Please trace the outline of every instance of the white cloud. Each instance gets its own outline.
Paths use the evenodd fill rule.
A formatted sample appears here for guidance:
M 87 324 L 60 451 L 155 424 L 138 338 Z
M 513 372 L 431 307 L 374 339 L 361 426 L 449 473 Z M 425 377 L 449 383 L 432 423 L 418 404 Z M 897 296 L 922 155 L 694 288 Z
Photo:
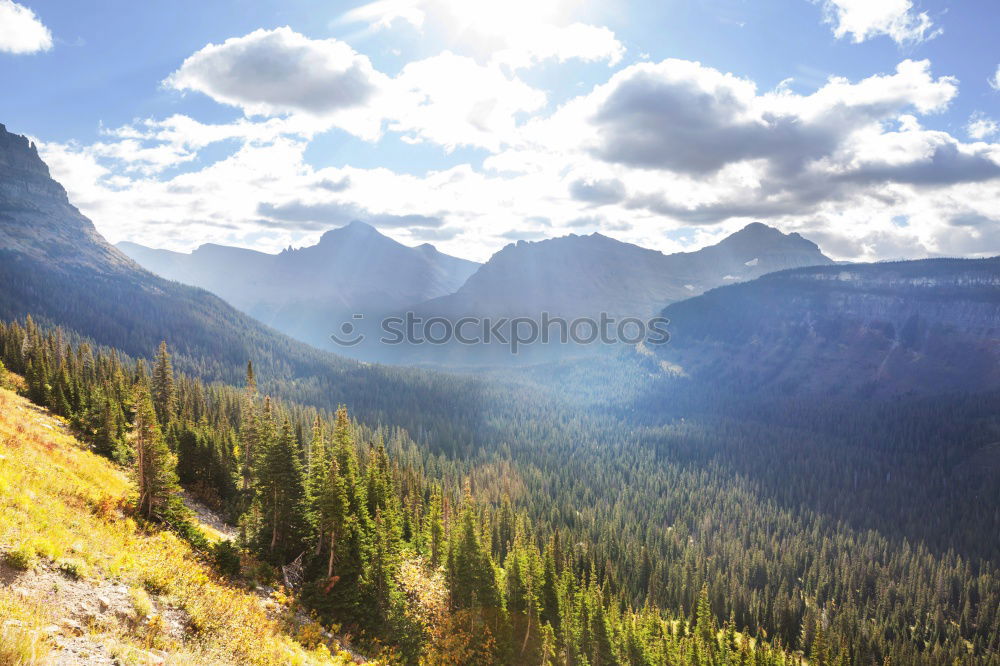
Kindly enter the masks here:
M 966 131 L 969 137 L 976 140 L 982 140 L 990 138 L 997 135 L 1000 130 L 1000 124 L 980 112 L 976 112 L 970 118 L 966 126 Z
M 164 83 L 174 89 L 198 91 L 221 103 L 239 107 L 249 116 L 300 115 L 327 122 L 365 138 L 376 138 L 380 133 L 380 117 L 371 115 L 371 110 L 388 82 L 388 78 L 374 69 L 368 58 L 355 52 L 349 45 L 336 39 L 312 40 L 285 27 L 272 30 L 257 30 L 242 37 L 228 39 L 221 45 L 209 44 L 185 60 L 179 69 L 169 76 Z
M 927 12 L 917 12 L 914 8 L 912 0 L 814 0 L 822 3 L 826 21 L 832 24 L 834 34 L 838 39 L 850 36 L 854 43 L 860 43 L 877 36 L 886 35 L 899 44 L 916 43 L 931 39 L 941 34 L 942 30 L 935 27 Z
M 995 73 L 988 80 L 989 85 L 995 90 L 1000 90 L 1000 65 L 998 65 Z
M 414 0 L 378 0 L 348 11 L 339 20 L 344 23 L 353 23 L 358 22 L 367 23 L 371 29 L 376 30 L 391 28 L 397 21 L 401 21 L 418 29 L 422 27 L 426 18 L 426 12 L 419 7 L 421 3 Z
M 411 142 L 432 142 L 451 150 L 460 146 L 474 146 L 496 151 L 514 136 L 518 114 L 537 111 L 545 105 L 546 95 L 521 81 L 516 75 L 505 73 L 497 63 L 479 64 L 474 59 L 447 52 L 407 64 L 394 79 L 374 69 L 367 58 L 336 39 L 312 40 L 285 27 L 270 31 L 258 30 L 243 37 L 230 39 L 220 45 L 208 45 L 190 57 L 164 83 L 172 88 L 202 92 L 218 102 L 240 107 L 248 117 L 281 117 L 285 131 L 307 136 L 336 126 L 369 141 L 379 140 L 386 126 Z M 255 122 L 240 125 L 214 126 L 209 131 L 243 133 L 259 126 Z M 189 119 L 182 135 L 207 131 L 192 126 Z
M 314 241 L 322 231 L 355 216 L 367 219 L 405 243 L 435 239 L 444 251 L 483 261 L 511 234 L 557 236 L 584 228 L 669 252 L 712 243 L 755 218 L 816 239 L 836 258 L 859 259 L 979 252 L 991 244 L 990 221 L 1000 220 L 1000 144 L 964 143 L 947 133 L 925 128 L 926 116 L 945 110 L 959 91 L 954 77 L 932 75 L 929 61 L 902 61 L 893 71 L 854 81 L 833 77 L 811 94 L 797 94 L 787 86 L 763 92 L 749 79 L 684 60 L 636 63 L 611 75 L 605 83 L 549 112 L 545 93 L 520 80 L 515 63 L 448 52 L 407 64 L 394 78 L 356 64 L 368 60 L 334 40 L 312 40 L 284 29 L 254 33 L 198 52 L 177 71 L 193 77 L 184 85 L 243 108 L 247 117 L 214 126 L 180 114 L 103 131 L 99 141 L 89 146 L 40 144 L 41 151 L 76 202 L 109 237 L 183 250 L 206 241 L 273 249 Z M 493 152 L 481 167 L 465 164 L 421 174 L 397 173 L 387 168 L 314 168 L 302 157 L 315 133 L 337 126 L 373 139 L 386 132 L 446 149 L 472 145 Z M 282 87 L 274 71 L 288 71 L 316 90 L 356 65 L 365 70 L 376 91 L 353 106 Z M 253 73 L 242 87 L 228 77 L 249 67 Z M 351 126 L 344 113 L 362 112 L 368 125 Z M 554 45 L 541 57 L 562 58 Z M 902 215 L 910 219 L 905 228 L 893 222 Z M 221 141 L 229 150 L 218 158 Z M 684 236 L 666 236 L 681 227 Z
M 449 35 L 450 48 L 454 51 L 515 69 L 530 67 L 549 60 L 564 62 L 571 60 L 617 64 L 624 56 L 625 48 L 609 28 L 564 20 L 572 4 L 562 0 L 507 0 L 501 3 L 494 0 L 378 0 L 348 11 L 340 17 L 339 23 L 364 23 L 373 31 L 389 29 L 398 26 L 407 26 L 420 30 L 431 26 Z
M 550 117 L 528 123 L 523 136 L 537 145 L 564 150 L 579 150 L 603 161 L 640 169 L 664 170 L 693 175 L 711 175 L 730 165 L 757 160 L 775 172 L 794 173 L 813 161 L 834 158 L 850 136 L 895 118 L 910 118 L 909 112 L 932 113 L 944 110 L 957 93 L 957 81 L 950 77 L 933 78 L 928 61 L 902 61 L 893 74 L 872 76 L 856 83 L 835 77 L 812 95 L 799 95 L 785 89 L 759 94 L 751 81 L 690 61 L 670 59 L 657 63 L 638 63 L 615 73 L 607 83 L 566 104 Z
M 30 54 L 51 49 L 53 44 L 51 32 L 36 16 L 30 9 L 10 0 L 0 0 L 0 52 L 4 52 L 16 54 Z

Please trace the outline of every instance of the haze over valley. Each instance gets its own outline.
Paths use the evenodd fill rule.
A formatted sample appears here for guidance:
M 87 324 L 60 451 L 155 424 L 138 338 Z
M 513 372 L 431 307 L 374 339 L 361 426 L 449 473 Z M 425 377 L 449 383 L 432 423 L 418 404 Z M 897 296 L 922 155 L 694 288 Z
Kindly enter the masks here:
M 993 6 L 901 0 L 792 0 L 732 3 L 411 0 L 362 4 L 239 2 L 81 6 L 0 0 L 0 400 L 0 664 L 521 664 L 588 666 L 1000 666 L 1000 76 Z

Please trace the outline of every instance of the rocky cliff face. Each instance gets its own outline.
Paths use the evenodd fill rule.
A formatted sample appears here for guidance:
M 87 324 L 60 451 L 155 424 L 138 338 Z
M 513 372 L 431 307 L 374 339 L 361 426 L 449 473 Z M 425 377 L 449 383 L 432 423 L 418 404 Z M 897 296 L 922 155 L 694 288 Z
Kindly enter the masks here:
M 86 264 L 104 271 L 137 267 L 103 239 L 89 220 L 70 204 L 64 188 L 51 178 L 48 168 L 38 154 L 36 146 L 26 137 L 8 132 L 4 125 L 0 124 L 0 251 L 11 251 L 37 259 L 45 259 L 57 264 Z
M 662 358 L 675 367 L 698 377 L 789 391 L 889 394 L 984 390 L 1000 385 L 1000 258 L 980 260 L 932 260 L 803 269 L 771 274 L 749 283 L 713 290 L 698 298 L 670 306 L 662 313 L 671 320 L 672 341 L 658 350 Z

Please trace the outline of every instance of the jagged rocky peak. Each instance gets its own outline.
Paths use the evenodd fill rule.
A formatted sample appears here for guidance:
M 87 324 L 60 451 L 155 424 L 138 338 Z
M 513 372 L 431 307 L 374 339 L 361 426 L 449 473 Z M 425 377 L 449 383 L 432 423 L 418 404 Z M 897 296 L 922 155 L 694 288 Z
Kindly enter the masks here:
M 9 132 L 4 125 L 0 124 L 0 230 L 0 251 L 8 251 L 48 261 L 57 260 L 62 264 L 89 264 L 102 270 L 135 269 L 135 265 L 103 239 L 90 221 L 71 204 L 63 187 L 51 177 L 48 167 L 41 158 L 35 145 L 27 137 Z
M 51 178 L 49 169 L 39 155 L 36 145 L 25 136 L 9 132 L 4 125 L 0 123 L 0 198 L 9 206 L 26 203 L 40 196 L 43 201 L 47 198 L 56 198 L 59 203 L 65 203 L 67 199 L 65 189 Z M 35 205 L 42 202 L 34 201 Z

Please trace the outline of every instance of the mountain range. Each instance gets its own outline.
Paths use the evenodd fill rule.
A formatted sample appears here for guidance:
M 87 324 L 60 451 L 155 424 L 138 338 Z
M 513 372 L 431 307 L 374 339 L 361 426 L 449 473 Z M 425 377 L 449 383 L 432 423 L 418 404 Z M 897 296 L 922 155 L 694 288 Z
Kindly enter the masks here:
M 749 225 L 716 244 L 697 251 L 668 254 L 613 239 L 598 233 L 585 236 L 574 235 L 534 242 L 522 241 L 507 246 L 495 254 L 454 293 L 420 305 L 421 312 L 457 317 L 469 315 L 536 316 L 543 312 L 569 317 L 586 316 L 595 317 L 603 312 L 613 316 L 651 316 L 666 304 L 699 294 L 713 287 L 750 279 L 780 269 L 833 263 L 815 244 L 796 233 L 788 234 L 758 222 Z
M 504 315 L 544 308 L 562 314 L 661 312 L 670 322 L 671 342 L 655 349 L 665 366 L 709 384 L 722 380 L 795 392 L 888 393 L 985 389 L 1000 386 L 1000 289 L 1000 260 L 928 260 L 868 265 L 832 265 L 814 244 L 796 234 L 787 235 L 761 224 L 752 224 L 718 244 L 696 252 L 665 255 L 595 234 L 508 245 L 477 270 L 452 294 L 418 303 L 423 312 Z M 249 357 L 275 385 L 292 381 L 303 400 L 330 406 L 350 395 L 360 413 L 384 414 L 388 403 L 406 403 L 408 416 L 435 402 L 457 400 L 483 389 L 432 374 L 360 364 L 309 347 L 265 326 L 209 292 L 155 276 L 106 241 L 73 205 L 29 141 L 0 129 L 0 319 L 14 319 L 30 314 L 136 356 L 146 356 L 164 337 L 176 352 L 179 369 L 211 379 L 235 382 Z M 353 275 L 344 265 L 378 278 L 367 292 L 360 280 L 326 286 L 324 293 L 340 306 L 401 304 L 411 297 L 451 288 L 476 266 L 426 247 L 407 248 L 359 223 L 327 233 L 317 246 L 273 255 L 208 245 L 189 255 L 130 249 L 139 258 L 178 278 L 220 281 L 217 288 L 260 292 L 259 303 L 277 305 L 281 294 L 318 276 Z M 367 265 L 387 255 L 404 265 L 392 270 Z M 241 272 L 256 270 L 269 278 L 244 286 Z M 402 273 L 424 276 L 416 286 L 397 283 Z M 471 405 L 466 416 L 471 427 L 483 416 Z M 220 275 L 228 269 L 235 279 L 223 285 Z M 343 266 L 327 266 L 333 256 L 343 257 Z M 402 361 L 426 359 L 401 354 Z
M 0 126 L 0 320 L 10 321 L 31 316 L 43 324 L 57 325 L 96 344 L 112 347 L 135 358 L 147 358 L 164 339 L 172 351 L 176 370 L 211 381 L 241 384 L 248 359 L 256 366 L 261 390 L 327 409 L 349 402 L 357 415 L 374 423 L 393 417 L 390 422 L 423 433 L 442 446 L 473 441 L 484 431 L 477 404 L 463 401 L 483 391 L 473 380 L 440 377 L 429 373 L 363 364 L 318 350 L 266 326 L 207 291 L 171 281 L 145 270 L 108 242 L 97 231 L 92 222 L 75 208 L 27 138 L 10 133 Z M 448 405 L 448 423 L 439 415 L 443 405 Z
M 415 349 L 407 345 L 390 349 L 380 344 L 379 318 L 411 310 L 422 317 L 538 317 L 542 312 L 565 317 L 649 317 L 669 303 L 691 297 L 717 286 L 752 279 L 769 272 L 794 267 L 832 264 L 816 245 L 796 233 L 788 234 L 756 222 L 714 245 L 695 251 L 668 255 L 597 234 L 512 243 L 495 254 L 483 265 L 443 254 L 427 243 L 411 249 L 385 236 L 359 220 L 324 234 L 317 245 L 270 254 L 207 243 L 189 254 L 154 249 L 123 241 L 117 247 L 144 267 L 162 277 L 207 289 L 259 320 L 307 343 L 367 360 L 455 365 L 502 362 L 508 357 L 482 348 L 451 345 Z M 364 317 L 357 330 L 366 332 L 367 340 L 357 347 L 338 347 L 329 337 L 340 321 L 350 321 L 356 313 Z
M 430 244 L 408 247 L 380 233 L 367 223 L 356 221 L 342 227 L 326 232 L 316 245 L 271 254 L 234 247 L 206 243 L 188 254 L 150 248 L 130 242 L 118 243 L 118 248 L 145 268 L 162 277 L 209 290 L 251 316 L 292 336 L 320 347 L 330 345 L 329 334 L 340 320 L 350 320 L 353 313 L 365 313 L 371 317 L 453 292 L 479 267 L 477 263 L 443 254 Z

